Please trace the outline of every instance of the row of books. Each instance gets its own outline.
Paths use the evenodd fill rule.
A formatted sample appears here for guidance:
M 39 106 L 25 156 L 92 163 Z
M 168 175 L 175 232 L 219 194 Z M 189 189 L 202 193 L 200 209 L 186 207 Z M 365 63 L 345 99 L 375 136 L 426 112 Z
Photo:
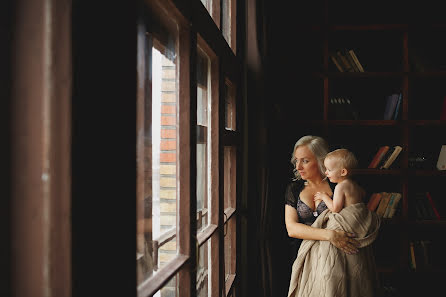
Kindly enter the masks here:
M 409 242 L 409 264 L 411 269 L 415 271 L 418 270 L 427 269 L 432 267 L 432 242 L 429 240 L 414 240 Z
M 334 119 L 351 120 L 358 120 L 359 116 L 358 112 L 354 106 L 352 99 L 344 97 L 334 97 L 330 98 L 329 102 L 330 104 L 329 109 L 330 113 L 330 117 Z M 399 115 L 399 110 L 401 109 L 402 93 L 395 93 L 386 97 L 385 108 L 384 107 L 383 120 L 397 120 Z
M 358 112 L 354 106 L 352 100 L 348 98 L 338 97 L 333 97 L 335 98 L 330 98 L 330 102 L 329 100 L 330 105 L 329 109 L 330 113 L 330 118 L 334 119 L 345 120 L 358 120 L 359 116 Z
M 401 152 L 402 151 L 402 147 L 398 145 L 391 147 L 387 145 L 382 145 L 378 150 L 374 156 L 369 164 L 368 168 L 372 168 L 387 169 L 392 165 Z
M 413 202 L 414 200 L 415 218 L 418 220 L 441 220 L 441 216 L 435 203 L 430 192 L 415 192 Z
M 398 117 L 402 99 L 402 93 L 395 93 L 386 97 L 386 101 L 385 106 L 383 117 L 384 120 L 396 120 Z
M 402 197 L 402 194 L 397 192 L 376 192 L 371 194 L 370 198 L 367 204 L 368 209 L 371 211 L 375 211 L 378 216 L 382 218 L 392 218 L 396 212 L 398 204 Z
M 438 170 L 446 170 L 446 145 L 442 145 L 438 158 L 436 166 Z
M 330 54 L 330 57 L 332 61 L 336 67 L 340 72 L 364 72 L 364 69 L 353 49 L 349 50 L 345 49 L 343 50 L 338 50 Z
M 431 170 L 435 168 L 441 171 L 446 170 L 446 145 L 441 145 L 439 153 L 432 150 L 427 151 L 409 152 L 409 159 L 408 157 L 409 164 L 409 168 Z

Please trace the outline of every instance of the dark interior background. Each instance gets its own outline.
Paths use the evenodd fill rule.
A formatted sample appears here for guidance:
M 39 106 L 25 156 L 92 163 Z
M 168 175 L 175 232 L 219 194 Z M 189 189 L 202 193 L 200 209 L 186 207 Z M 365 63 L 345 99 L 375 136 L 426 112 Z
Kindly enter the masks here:
M 320 34 L 305 29 L 312 25 L 335 24 L 376 24 L 380 23 L 395 24 L 421 24 L 426 21 L 433 22 L 444 22 L 445 16 L 434 1 L 410 4 L 404 1 L 328 1 L 328 9 L 324 8 L 324 1 L 303 1 L 266 0 L 258 2 L 258 17 L 264 21 L 265 38 L 262 49 L 265 59 L 265 96 L 260 96 L 260 101 L 249 100 L 250 129 L 250 151 L 256 145 L 256 154 L 250 153 L 249 168 L 250 181 L 248 186 L 250 205 L 255 205 L 260 185 L 255 181 L 256 171 L 264 169 L 268 172 L 268 188 L 269 202 L 267 215 L 268 228 L 266 234 L 252 235 L 250 245 L 267 245 L 271 250 L 271 296 L 278 297 L 287 296 L 290 272 L 292 264 L 289 259 L 288 239 L 284 223 L 284 190 L 292 175 L 292 168 L 290 163 L 291 151 L 296 140 L 306 134 L 319 135 L 327 139 L 332 149 L 351 143 L 351 139 L 359 134 L 367 135 L 367 131 L 361 131 L 346 127 L 345 139 L 332 139 L 327 131 L 312 125 L 302 126 L 295 123 L 299 120 L 322 120 L 323 111 L 320 101 L 323 89 L 322 80 L 318 83 L 307 81 L 302 74 L 306 74 L 310 71 L 322 70 L 323 60 L 322 43 Z M 252 296 L 263 296 L 257 283 L 265 283 L 261 265 L 254 254 L 249 262 L 250 280 L 250 290 L 254 291 Z M 373 71 L 374 65 L 384 65 L 390 71 L 401 68 L 392 56 L 402 54 L 389 51 L 385 53 L 393 63 L 388 63 L 384 60 L 365 60 L 364 63 Z M 359 42 L 366 45 L 371 36 L 358 34 L 358 38 L 353 41 L 343 39 L 343 35 L 333 35 L 329 41 L 333 44 L 340 42 Z M 250 208 L 250 230 L 257 230 L 255 225 L 258 221 L 255 217 L 261 214 Z M 394 39 L 392 35 L 381 34 L 383 43 L 402 42 Z M 364 137 L 356 144 L 346 145 L 354 151 L 368 139 Z M 383 142 L 391 140 L 394 132 L 386 130 Z M 310 63 L 312 57 L 320 57 L 320 61 L 317 65 Z M 352 86 L 352 91 L 360 92 L 363 86 Z M 362 159 L 359 164 L 365 167 L 370 160 Z M 383 46 L 376 44 L 376 51 Z M 373 111 L 367 110 L 372 117 Z M 388 85 L 395 85 L 392 81 Z

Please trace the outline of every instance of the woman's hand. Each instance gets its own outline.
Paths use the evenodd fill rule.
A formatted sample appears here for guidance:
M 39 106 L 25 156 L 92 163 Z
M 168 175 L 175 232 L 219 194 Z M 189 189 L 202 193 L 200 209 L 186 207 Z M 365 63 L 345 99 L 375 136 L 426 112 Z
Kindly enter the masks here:
M 347 254 L 354 254 L 358 252 L 359 244 L 359 242 L 355 239 L 356 235 L 352 233 L 350 233 L 343 231 L 331 230 L 333 231 L 331 236 L 330 237 L 329 241 L 335 246 L 343 251 Z

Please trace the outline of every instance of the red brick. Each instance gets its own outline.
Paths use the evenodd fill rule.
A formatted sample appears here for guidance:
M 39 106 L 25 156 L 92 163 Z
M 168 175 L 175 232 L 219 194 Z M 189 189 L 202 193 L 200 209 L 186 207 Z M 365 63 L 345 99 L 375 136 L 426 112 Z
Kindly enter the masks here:
M 161 140 L 160 149 L 163 150 L 172 150 L 176 149 L 176 140 Z
M 172 116 L 161 116 L 161 125 L 175 125 L 176 123 L 176 117 Z
M 174 153 L 161 153 L 160 156 L 160 162 L 176 162 L 176 154 Z
M 176 137 L 176 130 L 165 129 L 161 129 L 161 138 L 168 139 L 175 139 Z
M 176 114 L 176 105 L 161 105 L 161 114 L 174 114 L 172 115 Z
M 161 101 L 164 102 L 176 102 L 176 93 L 172 93 L 162 92 L 161 95 Z

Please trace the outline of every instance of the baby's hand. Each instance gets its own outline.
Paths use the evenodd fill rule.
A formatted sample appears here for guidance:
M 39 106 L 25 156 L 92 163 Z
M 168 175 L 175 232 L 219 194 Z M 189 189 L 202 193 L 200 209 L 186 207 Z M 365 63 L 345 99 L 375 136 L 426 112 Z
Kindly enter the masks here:
M 324 200 L 324 198 L 329 198 L 329 196 L 324 192 L 316 192 L 316 194 L 314 196 L 314 201 L 316 202 L 322 200 Z

